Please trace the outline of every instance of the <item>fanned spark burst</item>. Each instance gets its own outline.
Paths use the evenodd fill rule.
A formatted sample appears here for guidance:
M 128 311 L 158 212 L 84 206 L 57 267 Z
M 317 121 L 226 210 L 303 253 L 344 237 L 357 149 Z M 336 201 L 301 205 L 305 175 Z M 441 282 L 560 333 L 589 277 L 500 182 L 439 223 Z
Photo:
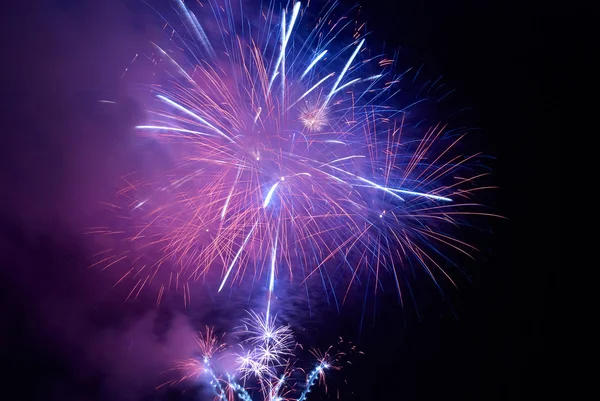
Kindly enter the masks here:
M 256 369 L 258 365 L 266 367 L 277 366 L 284 366 L 286 357 L 292 355 L 295 347 L 295 341 L 290 326 L 276 326 L 276 317 L 263 316 L 251 311 L 248 318 L 243 320 L 243 325 L 238 332 L 245 337 L 244 342 L 252 344 L 253 350 L 251 354 L 245 354 L 240 356 L 240 360 L 244 362 L 247 366 L 246 373 L 253 373 Z
M 181 23 L 164 26 L 170 41 L 164 45 L 153 43 L 150 60 L 164 79 L 151 87 L 153 98 L 146 123 L 135 130 L 166 148 L 176 167 L 160 182 L 137 181 L 128 176 L 120 200 L 110 206 L 125 220 L 123 227 L 99 227 L 90 231 L 116 238 L 112 247 L 98 256 L 98 267 L 127 266 L 121 279 L 132 283 L 131 298 L 151 283 L 159 287 L 158 303 L 166 290 L 182 287 L 186 303 L 190 298 L 190 284 L 202 278 L 219 291 L 265 279 L 271 300 L 275 281 L 280 277 L 308 285 L 309 281 L 321 283 L 327 293 L 343 301 L 355 285 L 373 289 L 393 286 L 402 299 L 412 291 L 408 272 L 420 267 L 438 286 L 441 279 L 455 284 L 448 269 L 455 265 L 451 255 L 462 254 L 472 257 L 475 247 L 454 236 L 460 226 L 470 226 L 471 216 L 494 216 L 471 198 L 486 188 L 475 183 L 488 174 L 481 154 L 462 153 L 465 131 L 448 129 L 442 124 L 429 125 L 412 113 L 439 88 L 437 81 L 425 84 L 416 99 L 406 102 L 401 87 L 411 70 L 398 73 L 394 60 L 368 49 L 366 25 L 355 21 L 349 13 L 339 15 L 335 3 L 327 5 L 315 20 L 301 3 L 271 2 L 257 14 L 251 3 L 211 0 L 192 10 L 179 0 L 173 4 Z
M 200 332 L 197 334 L 196 341 L 197 347 L 200 357 L 198 358 L 191 358 L 178 362 L 176 366 L 177 370 L 184 373 L 179 380 L 174 381 L 173 383 L 192 379 L 196 380 L 205 373 L 210 371 L 209 362 L 214 356 L 219 354 L 225 350 L 226 344 L 223 342 L 223 338 L 216 335 L 213 328 L 209 326 L 205 326 L 205 332 Z
M 275 317 L 266 323 L 264 316 L 251 312 L 249 317 L 244 321 L 243 327 L 249 331 L 239 330 L 240 342 L 236 345 L 241 349 L 233 366 L 222 362 L 230 356 L 232 348 L 221 342 L 218 343 L 213 328 L 206 327 L 206 333 L 199 333 L 199 356 L 177 363 L 175 369 L 180 372 L 180 378 L 164 384 L 176 384 L 187 380 L 209 383 L 217 399 L 231 401 L 235 400 L 252 401 L 257 399 L 272 401 L 305 401 L 315 385 L 319 384 L 327 391 L 325 380 L 327 372 L 341 369 L 346 353 L 335 351 L 333 345 L 324 352 L 316 350 L 310 351 L 311 367 L 308 371 L 299 366 L 300 360 L 297 355 L 302 348 L 298 344 L 289 349 L 287 342 L 293 343 L 293 335 L 289 326 L 277 326 Z M 268 347 L 285 349 L 286 361 L 281 364 L 274 364 L 269 360 L 263 358 L 263 350 Z M 217 351 L 208 357 L 203 344 L 208 339 L 217 347 L 212 348 Z M 348 344 L 351 351 L 356 352 L 356 347 Z M 341 339 L 337 347 L 343 345 Z M 230 370 L 225 369 L 224 366 L 228 366 Z

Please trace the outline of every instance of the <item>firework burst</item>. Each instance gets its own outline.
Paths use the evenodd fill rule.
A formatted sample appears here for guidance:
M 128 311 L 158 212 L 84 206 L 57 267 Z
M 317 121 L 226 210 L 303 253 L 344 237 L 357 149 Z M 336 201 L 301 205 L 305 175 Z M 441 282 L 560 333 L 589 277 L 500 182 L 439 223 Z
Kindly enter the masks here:
M 464 154 L 460 149 L 466 133 L 437 125 L 427 126 L 412 113 L 427 96 L 403 104 L 400 89 L 410 69 L 398 74 L 394 60 L 368 50 L 366 26 L 337 11 L 335 5 L 325 7 L 315 19 L 301 3 L 272 2 L 257 14 L 245 13 L 229 1 L 201 3 L 195 12 L 179 1 L 173 2 L 181 24 L 166 24 L 169 41 L 165 45 L 153 43 L 149 59 L 165 79 L 151 87 L 153 98 L 146 123 L 135 128 L 141 134 L 161 143 L 172 156 L 176 167 L 159 183 L 136 181 L 129 177 L 113 208 L 126 219 L 126 228 L 99 227 L 91 231 L 115 237 L 115 246 L 99 256 L 98 266 L 128 265 L 121 279 L 132 281 L 132 298 L 152 282 L 159 287 L 158 303 L 166 290 L 181 287 L 187 303 L 190 297 L 190 283 L 206 278 L 219 291 L 265 278 L 270 303 L 276 279 L 284 277 L 306 284 L 313 279 L 322 284 L 328 294 L 345 299 L 352 287 L 366 284 L 374 291 L 382 287 L 385 276 L 402 297 L 410 282 L 405 272 L 418 265 L 437 285 L 440 279 L 454 283 L 448 270 L 453 252 L 471 256 L 475 248 L 454 235 L 474 215 L 490 216 L 481 205 L 470 199 L 483 188 L 474 183 L 487 174 L 480 153 Z M 418 93 L 433 93 L 437 82 L 426 84 Z M 270 321 L 268 306 L 265 323 Z
M 175 369 L 180 372 L 180 378 L 164 384 L 176 384 L 186 381 L 205 382 L 210 385 L 217 399 L 230 401 L 237 399 L 248 401 L 259 399 L 271 401 L 305 401 L 311 391 L 317 383 L 327 391 L 325 380 L 327 372 L 341 369 L 347 353 L 335 351 L 333 346 L 324 351 L 310 350 L 311 367 L 308 371 L 301 367 L 299 355 L 303 349 L 300 345 L 294 343 L 293 334 L 289 326 L 277 326 L 275 316 L 267 321 L 266 316 L 251 312 L 237 331 L 239 338 L 236 347 L 229 347 L 214 334 L 214 329 L 207 327 L 205 333 L 198 333 L 199 356 L 176 363 Z M 232 355 L 232 348 L 240 351 L 233 354 L 236 358 L 235 366 L 229 366 L 230 371 L 223 369 L 221 361 Z M 277 360 L 264 357 L 264 349 L 271 349 L 280 356 Z M 207 346 L 212 351 L 209 358 L 206 353 Z M 349 350 L 356 351 L 356 347 L 348 344 Z M 338 347 L 345 346 L 341 338 Z
M 290 326 L 276 326 L 276 319 L 267 315 L 262 316 L 254 312 L 249 312 L 250 317 L 245 319 L 239 333 L 245 337 L 244 341 L 253 345 L 253 351 L 251 355 L 246 354 L 241 357 L 243 361 L 248 361 L 248 372 L 252 372 L 256 368 L 256 364 L 267 367 L 274 366 L 284 366 L 286 357 L 292 354 L 295 347 L 295 341 Z

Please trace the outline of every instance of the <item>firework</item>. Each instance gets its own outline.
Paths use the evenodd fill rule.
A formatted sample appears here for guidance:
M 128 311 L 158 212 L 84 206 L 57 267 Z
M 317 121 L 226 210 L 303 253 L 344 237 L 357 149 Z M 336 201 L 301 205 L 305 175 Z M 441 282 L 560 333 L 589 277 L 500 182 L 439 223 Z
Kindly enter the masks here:
M 241 359 L 247 367 L 246 371 L 250 373 L 255 372 L 258 366 L 263 366 L 267 368 L 274 366 L 283 366 L 285 363 L 284 358 L 292 354 L 295 344 L 293 335 L 289 326 L 276 326 L 276 320 L 268 315 L 262 316 L 253 312 L 249 312 L 250 317 L 244 320 L 239 333 L 246 337 L 245 341 L 253 345 L 253 350 L 252 354 L 244 354 Z
M 405 271 L 418 265 L 437 285 L 441 278 L 455 284 L 447 270 L 454 252 L 471 256 L 475 248 L 454 235 L 473 215 L 492 216 L 471 197 L 483 188 L 474 183 L 487 174 L 480 153 L 466 154 L 460 149 L 466 133 L 434 124 L 428 127 L 413 111 L 435 91 L 437 82 L 429 82 L 419 90 L 419 97 L 403 104 L 401 88 L 411 69 L 399 72 L 394 60 L 369 50 L 365 25 L 337 11 L 335 5 L 325 7 L 316 19 L 302 3 L 272 2 L 258 13 L 248 12 L 253 4 L 214 1 L 196 5 L 196 12 L 180 1 L 173 2 L 181 23 L 164 26 L 170 40 L 165 44 L 153 43 L 149 58 L 165 79 L 151 87 L 154 99 L 148 109 L 148 121 L 135 129 L 168 149 L 176 165 L 162 182 L 135 181 L 129 176 L 114 209 L 126 218 L 126 228 L 100 227 L 92 231 L 115 237 L 115 246 L 99 257 L 99 267 L 128 264 L 121 279 L 133 282 L 132 298 L 153 282 L 159 287 L 158 303 L 166 289 L 182 288 L 186 303 L 190 297 L 190 283 L 206 278 L 218 292 L 264 278 L 270 303 L 276 280 L 282 277 L 305 284 L 314 279 L 330 293 L 345 299 L 353 285 L 368 285 L 376 292 L 385 274 L 403 299 L 404 290 L 411 288 Z M 268 305 L 264 322 L 270 322 Z
M 258 398 L 271 401 L 280 401 L 287 400 L 302 401 L 306 400 L 312 388 L 318 383 L 327 390 L 325 383 L 326 372 L 340 369 L 346 353 L 336 352 L 332 346 L 324 352 L 311 350 L 312 368 L 307 372 L 299 365 L 300 359 L 296 356 L 303 347 L 293 343 L 293 335 L 289 326 L 277 326 L 275 316 L 266 321 L 266 316 L 251 312 L 237 333 L 239 340 L 234 354 L 236 362 L 229 372 L 222 369 L 220 361 L 232 355 L 232 347 L 229 347 L 216 336 L 212 328 L 206 327 L 206 333 L 198 334 L 199 356 L 177 363 L 176 368 L 180 373 L 180 379 L 168 383 L 180 383 L 184 381 L 206 382 L 210 385 L 218 399 L 225 400 L 240 399 L 244 401 L 252 401 Z M 274 359 L 264 357 L 265 349 L 275 350 L 279 355 L 278 361 L 274 363 Z M 283 354 L 288 358 L 283 361 Z M 212 350 L 207 354 L 207 348 Z

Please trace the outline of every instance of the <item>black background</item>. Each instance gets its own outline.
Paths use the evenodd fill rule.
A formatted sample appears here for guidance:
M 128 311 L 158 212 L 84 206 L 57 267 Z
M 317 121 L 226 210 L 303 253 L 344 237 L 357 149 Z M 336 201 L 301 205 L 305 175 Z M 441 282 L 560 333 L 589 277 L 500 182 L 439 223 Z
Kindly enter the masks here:
M 394 300 L 380 300 L 377 320 L 364 329 L 361 347 L 367 353 L 343 374 L 346 399 L 369 400 L 535 400 L 553 394 L 557 376 L 553 353 L 559 347 L 550 318 L 559 315 L 558 267 L 560 263 L 560 197 L 546 200 L 547 189 L 560 173 L 549 164 L 558 142 L 557 88 L 556 73 L 568 42 L 557 23 L 565 28 L 570 12 L 530 2 L 426 1 L 371 2 L 362 6 L 375 38 L 386 41 L 389 48 L 408 49 L 412 57 L 444 73 L 444 80 L 459 93 L 456 101 L 476 108 L 476 124 L 484 128 L 478 144 L 486 153 L 494 155 L 494 183 L 499 186 L 492 199 L 496 211 L 509 219 L 495 224 L 489 252 L 477 268 L 473 284 L 464 286 L 452 302 L 456 314 L 433 312 L 419 320 L 404 319 Z M 79 284 L 82 276 L 75 273 L 78 257 L 77 236 L 62 227 L 70 221 L 73 205 L 94 199 L 95 190 L 88 177 L 103 177 L 103 171 L 79 175 L 76 166 L 89 155 L 100 158 L 115 150 L 128 122 L 115 123 L 114 138 L 88 136 L 92 145 L 75 143 L 70 138 L 78 124 L 70 125 L 72 114 L 94 97 L 94 90 L 75 101 L 65 94 L 72 87 L 104 88 L 116 79 L 112 71 L 121 68 L 138 42 L 118 46 L 115 41 L 106 45 L 92 33 L 99 25 L 98 36 L 113 26 L 111 11 L 95 14 L 93 2 L 62 1 L 14 5 L 4 20 L 3 95 L 2 153 L 3 207 L 0 216 L 2 231 L 2 348 L 6 399 L 22 400 L 37 399 L 87 400 L 102 399 L 104 373 L 80 375 L 78 371 L 86 346 L 45 334 L 45 325 L 36 326 L 32 303 L 42 303 L 47 293 L 75 300 L 86 298 L 86 287 Z M 142 28 L 134 18 L 122 17 L 119 23 L 135 33 Z M 81 38 L 73 37 L 69 24 L 85 27 Z M 83 188 L 81 197 L 63 196 L 78 184 Z M 142 6 L 129 2 L 117 12 L 130 13 Z M 336 330 L 354 335 L 355 329 L 336 322 Z M 66 150 L 80 153 L 81 158 L 64 160 Z M 66 332 L 71 323 L 67 315 L 59 318 Z M 172 399 L 190 397 L 173 392 Z M 139 397 L 152 397 L 141 391 Z

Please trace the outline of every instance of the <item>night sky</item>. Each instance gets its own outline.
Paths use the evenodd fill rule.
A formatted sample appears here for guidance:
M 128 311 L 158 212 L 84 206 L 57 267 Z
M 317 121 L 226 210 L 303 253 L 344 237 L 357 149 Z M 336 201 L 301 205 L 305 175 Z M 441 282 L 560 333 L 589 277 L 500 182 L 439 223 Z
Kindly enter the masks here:
M 3 366 L 1 400 L 194 400 L 194 392 L 178 389 L 154 391 L 175 359 L 187 357 L 193 348 L 193 335 L 203 320 L 218 313 L 210 302 L 198 302 L 195 310 L 186 312 L 175 302 L 166 302 L 157 310 L 151 295 L 124 304 L 124 294 L 112 288 L 114 277 L 89 269 L 90 251 L 82 232 L 98 218 L 98 202 L 113 190 L 120 177 L 133 169 L 156 167 L 142 156 L 149 145 L 136 140 L 132 126 L 143 120 L 144 112 L 122 83 L 123 70 L 153 35 L 160 34 L 160 26 L 151 23 L 153 13 L 137 0 L 47 0 L 5 5 L 2 31 L 2 140 L 0 148 L 0 301 L 3 321 L 0 339 Z M 394 294 L 379 294 L 362 326 L 351 308 L 326 312 L 327 318 L 307 324 L 307 332 L 328 332 L 358 343 L 365 355 L 355 359 L 352 366 L 336 374 L 331 383 L 343 400 L 535 400 L 552 393 L 548 384 L 557 378 L 552 356 L 555 345 L 549 319 L 557 315 L 557 285 L 560 256 L 560 198 L 540 202 L 540 196 L 553 181 L 543 160 L 555 151 L 557 128 L 552 122 L 556 103 L 551 78 L 556 48 L 563 42 L 549 28 L 554 11 L 524 2 L 440 1 L 399 1 L 396 6 L 384 6 L 381 1 L 364 2 L 363 13 L 375 38 L 416 63 L 425 63 L 425 71 L 435 77 L 443 73 L 446 84 L 457 91 L 452 103 L 472 109 L 468 122 L 480 129 L 471 144 L 493 157 L 493 183 L 500 187 L 483 200 L 508 219 L 487 222 L 487 235 L 474 237 L 482 249 L 478 259 L 464 265 L 472 280 L 461 280 L 459 288 L 443 300 L 432 287 L 422 286 L 419 312 L 401 309 Z M 119 96 L 120 105 L 108 111 L 96 101 Z M 315 346 L 329 339 L 319 338 Z

